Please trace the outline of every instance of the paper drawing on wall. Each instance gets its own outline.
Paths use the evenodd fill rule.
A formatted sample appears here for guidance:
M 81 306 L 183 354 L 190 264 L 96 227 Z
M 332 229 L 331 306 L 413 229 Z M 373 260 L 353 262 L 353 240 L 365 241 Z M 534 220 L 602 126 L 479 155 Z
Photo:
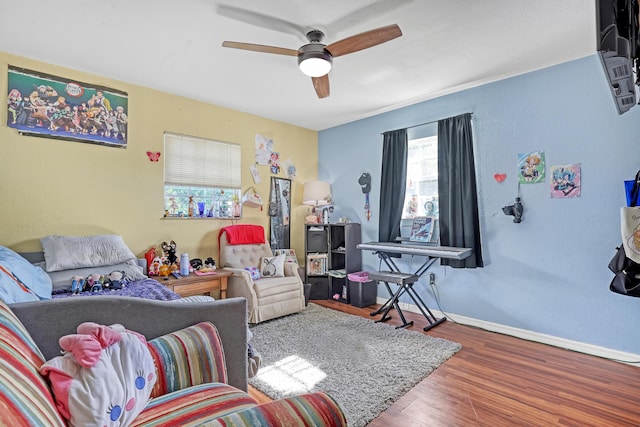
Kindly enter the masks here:
M 128 98 L 127 93 L 113 89 L 80 82 L 17 67 L 8 66 L 8 104 L 7 126 L 18 130 L 20 134 L 89 143 L 121 148 L 127 148 L 128 126 Z
M 291 159 L 292 158 L 289 158 L 282 162 L 282 167 L 288 179 L 292 179 L 292 180 L 296 177 L 297 173 L 297 171 L 296 167 Z
M 579 197 L 581 192 L 581 164 L 569 164 L 571 165 L 550 166 L 551 186 L 551 198 L 568 198 Z
M 255 163 L 262 165 L 269 165 L 270 155 L 273 149 L 274 144 L 273 140 L 267 138 L 261 135 L 257 134 L 255 136 Z
M 271 152 L 270 154 L 269 161 L 268 163 L 272 174 L 277 175 L 280 171 L 280 160 L 279 153 L 277 152 Z
M 261 177 L 258 170 L 257 166 L 254 164 L 253 164 L 249 166 L 249 167 L 252 178 L 255 184 L 257 184 L 261 182 Z
M 519 183 L 540 183 L 545 181 L 545 159 L 543 151 L 538 151 L 522 154 L 518 154 L 518 165 L 517 163 L 518 171 Z

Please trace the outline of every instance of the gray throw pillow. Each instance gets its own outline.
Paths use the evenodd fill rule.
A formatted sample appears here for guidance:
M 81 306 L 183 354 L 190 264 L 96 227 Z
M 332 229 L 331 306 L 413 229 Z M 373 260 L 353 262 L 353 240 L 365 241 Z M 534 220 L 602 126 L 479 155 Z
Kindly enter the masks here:
M 103 266 L 117 264 L 132 260 L 135 261 L 136 257 L 124 242 L 120 235 L 99 235 L 78 237 L 74 236 L 63 236 L 53 235 L 41 238 L 46 264 L 46 271 L 50 272 L 73 269 Z

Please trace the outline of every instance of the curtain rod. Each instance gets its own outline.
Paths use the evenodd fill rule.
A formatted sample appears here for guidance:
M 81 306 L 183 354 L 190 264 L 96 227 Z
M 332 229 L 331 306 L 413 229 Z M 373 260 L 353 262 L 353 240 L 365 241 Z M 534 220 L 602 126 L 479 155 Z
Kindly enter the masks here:
M 418 124 L 406 127 L 407 128 L 400 128 L 388 131 L 383 132 L 380 134 L 383 134 L 387 132 L 391 132 L 403 129 L 410 129 L 416 127 L 423 126 L 435 123 L 443 119 L 436 119 L 438 120 L 433 120 L 431 121 Z M 472 111 L 468 113 L 462 113 L 457 115 L 459 115 L 468 114 L 473 115 Z M 456 116 L 450 116 L 453 117 L 458 117 Z

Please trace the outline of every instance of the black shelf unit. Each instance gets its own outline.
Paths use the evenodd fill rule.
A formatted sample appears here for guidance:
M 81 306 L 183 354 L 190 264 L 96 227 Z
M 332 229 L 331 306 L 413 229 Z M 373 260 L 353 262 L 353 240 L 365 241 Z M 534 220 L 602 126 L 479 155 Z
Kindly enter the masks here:
M 310 299 L 331 299 L 335 293 L 340 295 L 339 301 L 349 303 L 348 281 L 345 274 L 361 271 L 362 265 L 362 258 L 361 251 L 355 247 L 361 242 L 361 227 L 359 223 L 346 223 L 342 224 L 305 224 L 305 282 L 311 284 Z M 329 273 L 333 270 L 344 270 L 345 277 L 336 277 Z M 310 260 L 318 260 L 315 264 Z M 324 259 L 324 268 L 321 268 Z

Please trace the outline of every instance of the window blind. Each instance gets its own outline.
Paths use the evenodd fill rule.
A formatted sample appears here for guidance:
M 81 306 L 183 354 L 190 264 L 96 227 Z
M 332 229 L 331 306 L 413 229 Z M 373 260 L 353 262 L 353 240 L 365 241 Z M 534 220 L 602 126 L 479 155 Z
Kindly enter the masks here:
M 165 133 L 164 138 L 164 185 L 194 186 L 230 188 L 241 188 L 241 149 L 240 145 L 195 137 Z

